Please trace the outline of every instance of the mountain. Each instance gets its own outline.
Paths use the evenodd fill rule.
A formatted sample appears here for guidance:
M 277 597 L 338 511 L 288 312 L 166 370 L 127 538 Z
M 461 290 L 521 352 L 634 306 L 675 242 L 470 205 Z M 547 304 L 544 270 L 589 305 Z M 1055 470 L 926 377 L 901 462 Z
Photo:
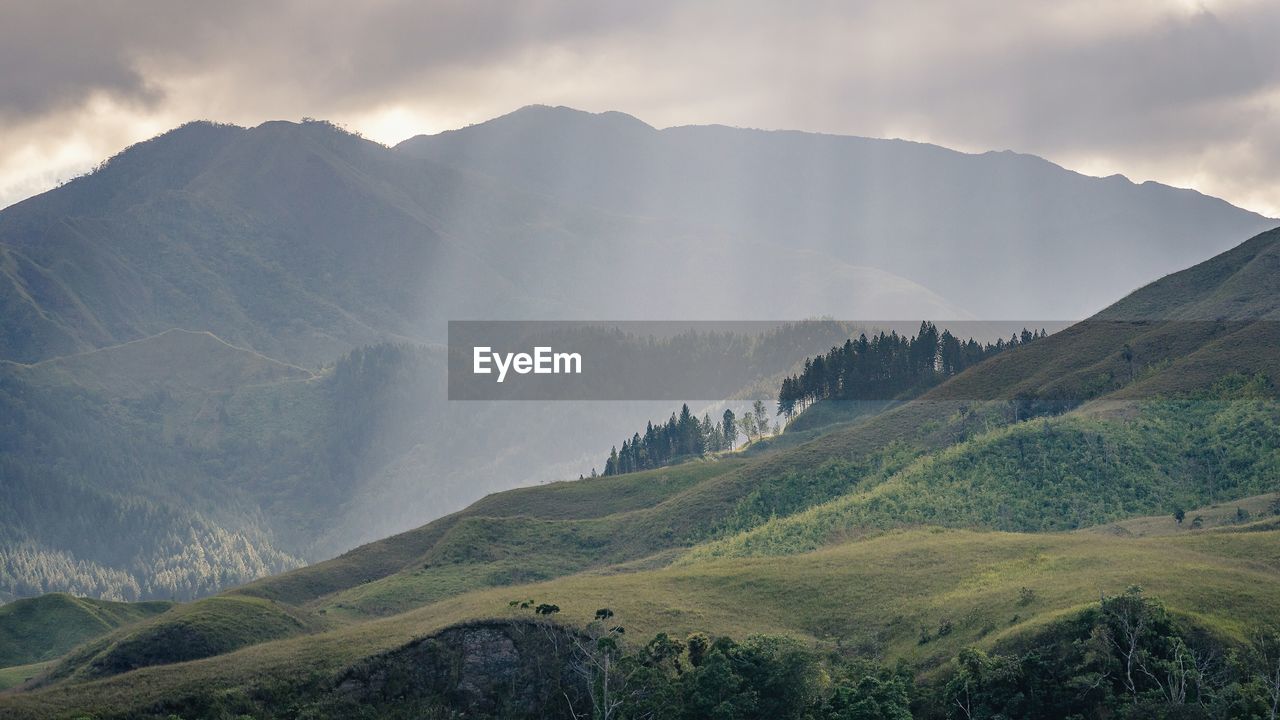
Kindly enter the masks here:
M 446 319 L 861 317 L 895 319 L 1069 315 L 1173 263 L 1197 257 L 1266 220 L 1195 193 L 1078 176 L 1034 158 L 1004 154 L 968 156 L 921 144 L 710 127 L 656 130 L 629 116 L 534 107 L 470 128 L 387 148 L 323 122 L 268 122 L 251 129 L 196 121 L 125 150 L 86 176 L 0 211 L 0 409 L 0 464 L 5 473 L 0 521 L 0 592 L 9 597 L 59 590 L 114 599 L 189 598 L 332 555 L 463 508 L 486 493 L 586 472 L 620 436 L 670 412 L 666 406 L 451 405 L 438 352 L 389 348 L 443 342 Z M 792 347 L 758 375 L 728 375 L 745 388 L 824 348 L 816 344 Z M 1015 268 L 997 281 L 974 260 Z M 1080 265 L 1106 245 L 1107 261 Z M 187 563 L 191 551 L 211 561 Z
M 737 244 L 783 245 L 862 267 L 873 267 L 922 285 L 978 318 L 1076 319 L 1087 316 L 1130 289 L 1205 259 L 1277 223 L 1210 197 L 1149 182 L 1137 185 L 1120 176 L 1094 178 L 1071 172 L 1037 157 L 1005 151 L 969 155 L 922 143 L 782 131 L 772 132 L 714 126 L 675 127 L 659 130 L 619 112 L 592 114 L 561 107 L 533 106 L 468 128 L 405 140 L 395 150 L 549 196 L 556 201 L 633 217 L 662 218 L 703 235 L 724 235 Z M 787 287 L 794 289 L 822 276 L 816 263 Z M 891 311 L 878 319 L 907 319 Z
M 655 633 L 705 632 L 742 639 L 754 633 L 783 633 L 835 653 L 907 664 L 920 686 L 936 693 L 964 666 L 956 655 L 971 645 L 996 654 L 1029 647 L 1030 657 L 1049 657 L 1052 639 L 1087 628 L 1066 645 L 1086 643 L 1098 601 L 1140 585 L 1159 596 L 1198 648 L 1245 657 L 1247 635 L 1280 610 L 1280 485 L 1280 365 L 1276 356 L 1280 230 L 1261 234 L 1227 253 L 1146 286 L 1086 321 L 978 364 L 926 393 L 874 413 L 757 443 L 749 451 L 642 472 L 496 493 L 455 514 L 323 562 L 265 579 L 104 636 L 65 657 L 32 689 L 0 700 L 0 707 L 37 717 L 80 711 L 111 714 L 209 713 L 221 697 L 224 711 L 276 716 L 372 693 L 388 712 L 461 707 L 451 688 L 496 682 L 503 657 L 541 657 L 518 638 L 545 637 L 508 601 L 528 599 L 559 606 L 565 632 L 587 632 L 593 613 L 609 607 L 637 650 Z M 251 603 L 268 637 L 220 631 L 238 603 Z M 463 669 L 419 682 L 401 682 L 414 667 Z M 174 639 L 180 626 L 204 639 L 193 653 Z
M 194 122 L 123 151 L 89 175 L 0 211 L 0 305 L 8 321 L 0 334 L 0 358 L 27 363 L 148 337 L 175 327 L 211 332 L 233 344 L 312 369 L 364 344 L 382 341 L 441 341 L 444 320 L 461 318 L 710 319 L 832 316 L 852 319 L 1071 318 L 1084 316 L 1132 287 L 1210 256 L 1275 222 L 1189 191 L 1081 176 L 1034 157 L 1005 153 L 966 155 L 918 143 L 714 127 L 655 129 L 620 113 L 594 114 L 535 106 L 464 130 L 414 138 L 391 150 L 322 122 L 271 122 L 252 128 Z M 689 288 L 687 299 L 654 288 Z
M 148 337 L 175 327 L 211 332 L 230 343 L 311 368 L 362 345 L 385 341 L 442 341 L 447 318 L 753 318 L 872 315 L 897 307 L 916 316 L 954 315 L 955 307 L 929 290 L 878 269 L 855 266 L 777 246 L 759 249 L 679 232 L 663 223 L 550 202 L 545 196 L 498 184 L 399 153 L 322 123 L 269 123 L 251 129 L 195 122 L 126 150 L 87 176 L 0 211 L 0 304 L 8 321 L 0 338 L 0 358 L 29 363 Z M 774 284 L 777 272 L 800 273 L 810 264 L 823 269 L 811 288 L 779 302 L 760 290 Z M 694 302 L 652 291 L 660 279 L 664 287 L 697 289 Z

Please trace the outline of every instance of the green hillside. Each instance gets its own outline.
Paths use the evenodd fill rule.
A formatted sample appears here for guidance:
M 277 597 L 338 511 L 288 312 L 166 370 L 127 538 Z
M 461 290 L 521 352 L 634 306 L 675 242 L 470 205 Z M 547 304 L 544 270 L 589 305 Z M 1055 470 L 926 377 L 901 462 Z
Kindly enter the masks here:
M 1099 599 L 1139 584 L 1224 653 L 1240 650 L 1265 619 L 1280 616 L 1280 409 L 1276 334 L 1269 317 L 1280 302 L 1273 290 L 1280 233 L 1273 230 L 1220 257 L 1142 289 L 1119 304 L 1157 317 L 1100 316 L 977 365 L 920 396 L 871 414 L 836 416 L 756 449 L 653 470 L 501 492 L 420 528 L 360 547 L 332 560 L 273 576 L 107 635 L 62 659 L 38 688 L 0 700 L 19 714 L 55 716 L 73 709 L 106 715 L 183 713 L 282 716 L 332 697 L 349 674 L 428 635 L 475 619 L 512 618 L 511 599 L 558 605 L 557 620 L 582 629 L 599 608 L 611 608 L 627 627 L 628 641 L 700 631 L 742 639 L 757 632 L 792 636 L 806 644 L 888 662 L 904 661 L 921 683 L 943 682 L 956 670 L 952 660 L 968 645 L 1002 651 L 1071 623 Z
M 1034 632 L 1095 602 L 1099 592 L 1115 594 L 1136 583 L 1164 600 L 1170 609 L 1227 638 L 1244 639 L 1251 618 L 1274 617 L 1280 607 L 1280 531 L 1243 526 L 1143 538 L 1097 533 L 1009 534 L 925 529 L 890 533 L 791 557 L 717 560 L 648 571 L 577 575 L 546 583 L 468 593 L 382 620 L 359 623 L 315 635 L 268 643 L 192 663 L 148 668 L 90 684 L 60 683 L 0 700 L 13 711 L 42 718 L 75 709 L 105 715 L 185 709 L 193 715 L 211 710 L 270 716 L 320 692 L 349 665 L 471 618 L 512 618 L 507 600 L 526 596 L 560 605 L 564 622 L 585 623 L 597 607 L 610 607 L 637 639 L 664 631 L 680 637 L 693 630 L 741 638 L 759 632 L 786 634 L 810 643 L 846 645 L 867 657 L 907 660 L 924 668 L 937 668 L 964 646 L 976 644 L 987 647 Z
M 57 658 L 76 646 L 116 628 L 128 625 L 164 612 L 172 605 L 165 602 L 135 603 L 118 603 L 55 593 L 0 605 L 0 667 L 32 664 Z
M 268 601 L 243 597 L 215 597 L 173 607 L 170 612 L 87 643 L 68 655 L 41 681 L 85 680 L 114 675 L 145 667 L 181 662 L 228 653 L 245 646 L 315 631 L 323 626 L 305 613 L 286 609 Z

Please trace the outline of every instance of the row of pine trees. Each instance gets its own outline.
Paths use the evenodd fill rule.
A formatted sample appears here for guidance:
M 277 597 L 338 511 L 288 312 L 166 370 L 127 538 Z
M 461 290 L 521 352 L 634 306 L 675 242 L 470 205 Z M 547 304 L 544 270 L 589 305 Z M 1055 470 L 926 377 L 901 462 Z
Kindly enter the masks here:
M 615 446 L 605 464 L 604 475 L 615 475 L 664 466 L 681 457 L 695 457 L 713 453 L 734 450 L 739 435 L 745 435 L 749 442 L 768 434 L 771 430 L 767 406 L 758 399 L 740 418 L 732 409 L 725 409 L 719 421 L 713 422 L 709 414 L 705 414 L 700 421 L 685 403 L 678 414 L 674 413 L 667 422 L 656 426 L 650 421 L 643 436 L 636 432 L 630 440 L 624 440 L 620 450 Z
M 925 321 L 914 338 L 883 331 L 869 338 L 865 333 L 829 350 L 826 354 L 806 359 L 800 374 L 783 378 L 776 413 L 788 419 L 819 400 L 889 400 L 929 386 L 1001 352 L 1029 343 L 1048 335 L 1044 330 L 1033 332 L 1025 329 L 1009 338 L 982 344 L 971 338 L 963 342 L 947 330 L 939 331 L 935 324 Z M 720 420 L 713 423 L 708 413 L 701 420 L 685 405 L 666 422 L 655 426 L 651 421 L 642 436 L 639 432 L 611 451 L 602 474 L 608 476 L 661 467 L 680 457 L 695 457 L 734 449 L 740 433 L 749 440 L 769 434 L 770 424 L 765 405 L 759 400 L 739 419 L 732 410 L 725 410 Z
M 1044 337 L 1046 331 L 1033 332 L 1025 329 L 1005 340 L 982 344 L 973 339 L 962 341 L 947 330 L 940 331 L 932 322 L 922 322 L 919 332 L 913 337 L 881 332 L 869 338 L 864 333 L 856 340 L 851 339 L 822 355 L 806 360 L 800 374 L 783 379 L 778 400 L 778 413 L 788 418 L 820 400 L 889 400 L 936 383 L 994 355 Z

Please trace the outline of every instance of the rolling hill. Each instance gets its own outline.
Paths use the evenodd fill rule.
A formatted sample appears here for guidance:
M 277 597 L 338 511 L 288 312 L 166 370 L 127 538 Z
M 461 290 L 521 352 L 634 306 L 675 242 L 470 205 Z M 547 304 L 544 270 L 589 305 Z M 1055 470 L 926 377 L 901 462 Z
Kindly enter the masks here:
M 757 632 L 780 633 L 866 657 L 909 662 L 923 683 L 951 672 L 947 661 L 967 645 L 1003 649 L 1069 624 L 1099 598 L 1138 584 L 1160 597 L 1172 613 L 1228 646 L 1241 644 L 1260 622 L 1279 613 L 1280 537 L 1276 517 L 1280 454 L 1275 284 L 1280 232 L 1272 230 L 1218 257 L 1144 287 L 1092 319 L 979 364 L 916 399 L 727 456 L 631 474 L 508 491 L 412 531 L 358 548 L 338 558 L 265 579 L 104 636 L 60 661 L 34 688 L 0 699 L 0 708 L 36 717 L 78 710 L 105 715 L 231 712 L 273 715 L 332 702 L 355 672 L 371 678 L 436 632 L 452 638 L 479 618 L 515 623 L 508 600 L 528 598 L 557 604 L 566 623 L 583 628 L 596 608 L 611 607 L 641 642 L 653 633 L 702 631 L 741 638 Z M 275 618 L 302 618 L 283 636 L 180 664 L 171 638 L 186 617 L 204 617 L 199 633 L 223 623 L 218 607 L 252 602 Z
M 137 622 L 165 611 L 172 605 L 165 602 L 135 603 L 118 603 L 53 593 L 0 606 L 0 648 L 5 652 L 0 657 L 0 666 L 26 665 L 55 659 L 81 643 L 119 627 Z

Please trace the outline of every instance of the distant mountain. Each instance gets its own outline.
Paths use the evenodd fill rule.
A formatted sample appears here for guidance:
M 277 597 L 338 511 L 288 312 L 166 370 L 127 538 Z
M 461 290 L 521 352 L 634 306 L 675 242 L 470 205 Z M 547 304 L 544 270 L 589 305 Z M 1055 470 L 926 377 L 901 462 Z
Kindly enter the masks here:
M 1084 317 L 1137 285 L 1215 254 L 1275 222 L 1191 191 L 1077 175 L 1037 158 L 1009 153 L 969 155 L 911 142 L 710 127 L 656 129 L 621 113 L 593 115 L 562 108 L 533 107 L 462 130 L 410 139 L 392 151 L 322 122 L 270 122 L 251 129 L 194 122 L 120 153 L 92 174 L 0 211 L 0 358 L 29 362 L 147 337 L 174 327 L 209 331 L 234 344 L 307 366 L 334 359 L 354 347 L 383 340 L 439 341 L 447 318 L 769 318 L 827 315 L 855 319 Z
M 707 126 L 676 127 L 659 130 L 620 112 L 592 114 L 561 107 L 534 106 L 463 129 L 407 139 L 396 150 L 547 196 L 557 202 L 634 217 L 663 219 L 699 236 L 722 236 L 736 246 L 775 245 L 891 273 L 927 288 L 976 317 L 987 319 L 1027 318 L 1076 319 L 1088 316 L 1133 288 L 1217 254 L 1278 222 L 1197 193 L 1149 182 L 1137 185 L 1122 177 L 1093 178 L 1066 170 L 1038 157 L 1005 151 L 969 155 L 918 142 Z M 795 275 L 780 272 L 778 285 L 788 293 L 824 278 L 821 263 L 812 263 Z
M 551 201 L 545 196 L 398 153 L 320 122 L 271 122 L 251 129 L 194 122 L 126 150 L 86 177 L 0 211 L 0 308 L 8 321 L 0 331 L 0 358 L 29 362 L 134 340 L 178 327 L 209 331 L 234 344 L 312 368 L 356 347 L 381 341 L 443 341 L 447 319 L 800 318 L 823 314 L 856 317 L 899 311 L 910 317 L 954 315 L 960 310 L 930 290 L 879 269 L 855 266 L 781 244 L 758 246 L 669 226 L 660 219 L 635 218 Z M 785 293 L 780 280 L 819 272 Z

